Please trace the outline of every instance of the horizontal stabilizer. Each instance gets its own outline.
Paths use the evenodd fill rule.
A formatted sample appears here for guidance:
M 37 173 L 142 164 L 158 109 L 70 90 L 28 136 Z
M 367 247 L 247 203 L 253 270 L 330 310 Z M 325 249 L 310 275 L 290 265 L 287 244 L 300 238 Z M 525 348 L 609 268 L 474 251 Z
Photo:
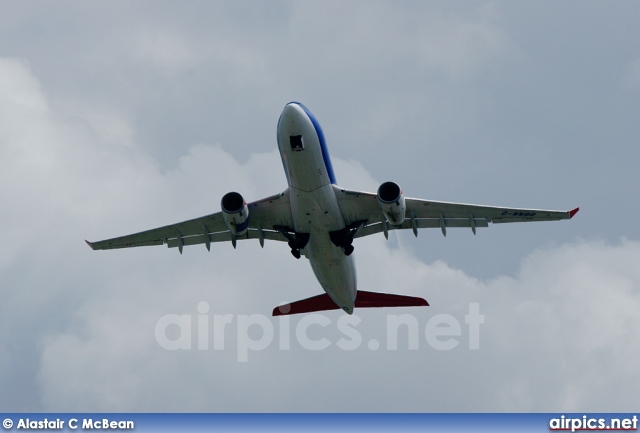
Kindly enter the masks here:
M 287 304 L 274 308 L 272 315 L 275 316 L 288 315 L 321 311 L 340 309 L 340 308 L 326 293 Z
M 426 300 L 421 298 L 401 295 L 370 292 L 358 290 L 355 305 L 356 308 L 404 307 L 413 306 L 429 306 Z M 274 309 L 272 315 L 276 316 L 297 314 L 341 309 L 326 293 L 280 306 Z
M 362 291 L 358 290 L 355 306 L 357 308 L 397 307 L 420 306 L 429 306 L 428 302 L 422 298 L 402 295 L 390 294 Z

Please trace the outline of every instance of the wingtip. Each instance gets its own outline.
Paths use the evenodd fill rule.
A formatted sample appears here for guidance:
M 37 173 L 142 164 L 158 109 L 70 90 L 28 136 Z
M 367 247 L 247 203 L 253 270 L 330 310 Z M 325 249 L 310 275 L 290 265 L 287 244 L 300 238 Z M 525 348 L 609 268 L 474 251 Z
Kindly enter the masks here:
M 92 243 L 87 240 L 85 240 L 85 241 L 89 247 L 93 250 L 94 250 L 94 248 L 92 244 Z
M 291 304 L 285 304 L 277 307 L 273 309 L 272 314 L 272 316 L 276 316 L 287 315 L 291 312 Z
M 574 209 L 569 211 L 569 217 L 570 219 L 573 218 L 574 215 L 579 211 L 579 207 L 577 207 Z

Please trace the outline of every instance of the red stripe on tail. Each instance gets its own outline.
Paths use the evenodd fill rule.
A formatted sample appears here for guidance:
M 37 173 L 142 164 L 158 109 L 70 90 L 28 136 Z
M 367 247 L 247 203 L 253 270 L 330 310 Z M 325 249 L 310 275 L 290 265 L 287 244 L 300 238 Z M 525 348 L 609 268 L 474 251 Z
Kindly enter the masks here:
M 355 304 L 356 308 L 404 307 L 413 306 L 429 306 L 426 300 L 422 298 L 400 295 L 362 291 L 358 291 Z M 288 315 L 340 309 L 327 294 L 323 294 L 287 304 L 277 307 L 273 311 L 273 316 Z
M 397 307 L 420 306 L 429 306 L 428 302 L 422 298 L 401 295 L 381 293 L 362 291 L 358 291 L 355 306 L 357 308 Z

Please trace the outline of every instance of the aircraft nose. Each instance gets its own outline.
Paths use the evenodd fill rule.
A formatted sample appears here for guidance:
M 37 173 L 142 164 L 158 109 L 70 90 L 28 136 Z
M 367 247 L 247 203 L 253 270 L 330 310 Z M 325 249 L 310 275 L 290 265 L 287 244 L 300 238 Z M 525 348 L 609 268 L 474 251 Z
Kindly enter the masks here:
M 303 126 L 308 122 L 307 115 L 297 102 L 289 102 L 284 108 L 280 116 L 280 120 L 278 123 L 278 130 L 283 132 L 281 133 L 292 135 L 301 134 Z
M 280 118 L 280 122 L 291 123 L 296 123 L 302 121 L 306 116 L 304 111 L 297 102 L 291 102 L 286 105 L 283 110 Z

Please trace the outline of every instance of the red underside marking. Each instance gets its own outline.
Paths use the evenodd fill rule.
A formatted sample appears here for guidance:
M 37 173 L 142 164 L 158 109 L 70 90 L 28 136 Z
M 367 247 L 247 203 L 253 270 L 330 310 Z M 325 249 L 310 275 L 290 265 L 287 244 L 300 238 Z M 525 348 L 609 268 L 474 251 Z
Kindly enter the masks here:
M 569 211 L 569 215 L 570 219 L 579 211 L 579 207 L 578 207 L 574 209 Z
M 85 241 L 89 247 L 93 250 L 94 249 L 93 246 L 89 241 L 85 240 Z
M 429 306 L 426 300 L 417 297 L 362 291 L 358 291 L 355 306 L 357 308 L 401 307 L 414 306 Z M 277 307 L 273 311 L 273 316 L 289 315 L 296 314 L 340 309 L 327 294 L 323 294 L 287 304 Z
M 401 295 L 381 293 L 362 291 L 358 291 L 355 306 L 357 308 L 393 307 L 418 306 L 429 306 L 428 302 L 422 298 Z

